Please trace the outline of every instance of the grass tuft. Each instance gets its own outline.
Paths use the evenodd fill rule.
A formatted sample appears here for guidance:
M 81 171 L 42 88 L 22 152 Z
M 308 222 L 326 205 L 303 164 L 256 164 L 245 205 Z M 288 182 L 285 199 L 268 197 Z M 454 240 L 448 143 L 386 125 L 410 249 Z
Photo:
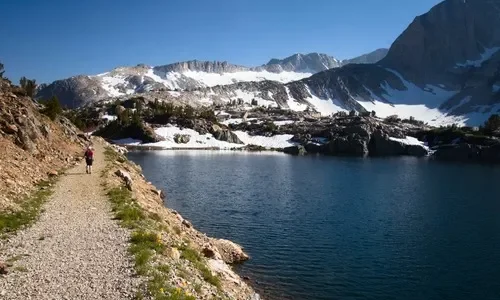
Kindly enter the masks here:
M 217 276 L 212 274 L 211 270 L 209 269 L 203 261 L 201 256 L 198 251 L 191 248 L 185 246 L 180 248 L 182 252 L 181 257 L 191 262 L 201 273 L 205 281 L 211 284 L 220 289 L 221 285 L 220 278 Z
M 50 185 L 55 181 L 43 181 L 37 185 L 38 190 L 27 198 L 23 200 L 19 211 L 17 211 L 10 213 L 4 213 L 0 214 L 0 233 L 11 233 L 31 224 L 37 219 L 42 210 L 41 207 L 53 192 Z

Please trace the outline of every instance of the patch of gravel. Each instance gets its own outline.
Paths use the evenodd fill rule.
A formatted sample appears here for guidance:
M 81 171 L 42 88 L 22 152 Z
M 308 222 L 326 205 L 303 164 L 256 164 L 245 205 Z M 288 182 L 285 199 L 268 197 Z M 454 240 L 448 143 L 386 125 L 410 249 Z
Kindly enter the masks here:
M 103 147 L 97 143 L 93 175 L 86 175 L 84 162 L 69 171 L 56 183 L 55 192 L 44 206 L 44 211 L 37 222 L 31 227 L 19 232 L 6 241 L 2 240 L 0 248 L 0 261 L 14 258 L 13 266 L 9 268 L 9 274 L 0 277 L 0 299 L 24 300 L 30 299 L 130 299 L 134 297 L 141 280 L 135 276 L 132 259 L 127 252 L 129 236 L 129 232 L 121 227 L 112 219 L 111 208 L 101 185 L 100 172 L 105 165 Z

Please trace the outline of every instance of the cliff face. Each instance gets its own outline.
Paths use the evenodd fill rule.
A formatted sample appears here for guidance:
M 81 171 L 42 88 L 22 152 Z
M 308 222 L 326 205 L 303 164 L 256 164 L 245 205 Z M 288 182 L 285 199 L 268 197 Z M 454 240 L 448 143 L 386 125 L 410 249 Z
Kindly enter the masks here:
M 48 173 L 59 170 L 71 164 L 75 155 L 81 155 L 80 151 L 84 145 L 85 139 L 78 135 L 79 131 L 65 118 L 60 118 L 55 122 L 39 112 L 40 107 L 30 98 L 25 96 L 20 89 L 11 85 L 9 81 L 0 78 L 0 149 L 0 207 L 0 212 L 9 209 L 15 210 L 22 199 L 30 193 L 35 184 L 48 178 Z

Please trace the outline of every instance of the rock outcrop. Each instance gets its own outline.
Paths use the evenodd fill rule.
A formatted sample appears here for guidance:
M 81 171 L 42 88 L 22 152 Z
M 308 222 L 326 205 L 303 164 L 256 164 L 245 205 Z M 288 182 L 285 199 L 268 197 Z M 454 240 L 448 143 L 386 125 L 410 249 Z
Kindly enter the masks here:
M 283 151 L 285 153 L 293 155 L 304 155 L 308 153 L 303 145 L 295 145 L 297 146 L 292 146 L 284 148 Z
M 490 146 L 477 145 L 465 143 L 438 146 L 433 156 L 435 159 L 451 161 L 472 162 L 497 163 L 500 163 L 500 140 L 498 143 Z
M 232 132 L 229 129 L 220 127 L 220 126 L 216 124 L 212 125 L 210 133 L 213 135 L 215 139 L 228 142 L 229 143 L 239 144 L 243 144 L 243 142 L 239 139 L 237 135 Z
M 17 210 L 23 198 L 30 194 L 36 184 L 48 178 L 49 174 L 60 170 L 75 163 L 74 157 L 83 155 L 83 150 L 88 142 L 79 135 L 80 131 L 66 118 L 59 116 L 53 121 L 39 111 L 44 108 L 19 91 L 18 87 L 14 86 L 7 80 L 0 78 L 0 149 L 0 208 L 0 212 L 7 210 Z
M 176 134 L 174 137 L 174 141 L 179 144 L 184 144 L 189 143 L 190 139 L 190 136 L 185 134 Z

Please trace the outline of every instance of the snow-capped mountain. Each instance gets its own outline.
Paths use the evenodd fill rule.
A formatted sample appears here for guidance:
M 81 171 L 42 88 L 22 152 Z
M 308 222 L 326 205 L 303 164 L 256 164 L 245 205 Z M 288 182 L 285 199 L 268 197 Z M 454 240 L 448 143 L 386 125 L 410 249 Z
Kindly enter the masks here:
M 491 114 L 500 113 L 500 13 L 500 1 L 479 1 L 447 0 L 432 8 L 429 12 L 416 18 L 391 46 L 386 56 L 376 64 L 363 64 L 347 63 L 341 67 L 329 69 L 299 80 L 286 83 L 265 81 L 259 82 L 242 82 L 230 85 L 211 87 L 176 95 L 178 100 L 189 101 L 196 99 L 202 103 L 240 99 L 247 103 L 256 102 L 260 105 L 269 105 L 298 110 L 311 108 L 326 115 L 342 110 L 375 111 L 377 115 L 383 117 L 395 114 L 405 118 L 414 117 L 434 125 L 460 124 L 477 125 L 482 124 Z M 301 59 L 297 56 L 284 61 L 270 60 L 271 65 L 300 66 Z
M 191 90 L 199 88 L 231 84 L 239 82 L 256 82 L 268 80 L 285 83 L 302 79 L 310 76 L 315 73 L 340 66 L 343 62 L 324 54 L 312 53 L 308 54 L 296 54 L 282 60 L 274 59 L 270 60 L 268 64 L 256 67 L 249 67 L 234 65 L 227 62 L 192 61 L 180 62 L 167 65 L 150 67 L 142 64 L 132 67 L 120 67 L 108 72 L 92 76 L 78 76 L 56 81 L 42 88 L 37 96 L 41 98 L 46 98 L 56 94 L 65 106 L 74 107 L 101 99 L 165 89 L 170 90 Z

